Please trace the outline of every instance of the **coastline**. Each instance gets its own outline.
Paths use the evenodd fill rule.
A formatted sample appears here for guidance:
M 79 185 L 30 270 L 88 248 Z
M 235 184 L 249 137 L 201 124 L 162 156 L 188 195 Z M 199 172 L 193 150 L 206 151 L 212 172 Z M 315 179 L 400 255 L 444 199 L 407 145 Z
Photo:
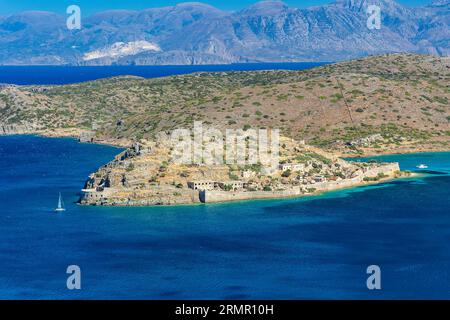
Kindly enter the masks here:
M 319 282 L 323 275 L 342 261 L 342 253 L 354 252 L 355 245 L 365 253 L 369 262 L 375 249 L 388 261 L 405 251 L 406 264 L 411 261 L 410 252 L 415 252 L 419 262 L 425 253 L 431 253 L 435 259 L 427 255 L 427 263 L 432 267 L 442 259 L 441 250 L 430 250 L 429 234 L 435 236 L 436 245 L 442 243 L 442 234 L 436 232 L 448 226 L 447 207 L 449 176 L 405 179 L 371 186 L 336 191 L 298 198 L 253 200 L 203 205 L 190 205 L 151 207 L 92 207 L 75 205 L 77 194 L 88 167 L 94 168 L 106 162 L 117 150 L 81 143 L 67 139 L 45 139 L 25 137 L 3 139 L 3 150 L 13 151 L 11 146 L 23 151 L 15 157 L 16 161 L 3 160 L 21 173 L 23 179 L 12 181 L 8 192 L 4 194 L 2 240 L 13 250 L 22 250 L 20 263 L 7 258 L 10 250 L 4 250 L 5 261 L 10 262 L 3 266 L 6 274 L 14 266 L 20 270 L 42 267 L 42 263 L 29 257 L 30 248 L 36 248 L 38 256 L 60 259 L 60 250 L 74 252 L 69 261 L 85 261 L 87 247 L 94 246 L 98 250 L 88 257 L 99 277 L 107 271 L 116 278 L 135 286 L 137 293 L 141 289 L 143 262 L 146 270 L 157 270 L 154 278 L 144 277 L 145 283 L 150 289 L 161 274 L 184 275 L 186 269 L 197 270 L 191 279 L 202 285 L 206 282 L 200 276 L 222 261 L 229 272 L 239 272 L 239 262 L 244 260 L 256 268 L 243 275 L 241 284 L 246 285 L 248 275 L 255 274 L 254 279 L 261 279 L 261 289 L 267 285 L 259 275 L 269 270 L 278 277 L 273 284 L 274 291 L 285 285 L 288 294 L 293 287 L 281 280 L 294 262 L 305 263 L 304 269 L 315 271 L 313 275 Z M 130 273 L 128 268 L 116 268 L 116 264 L 105 264 L 99 257 L 106 252 L 123 256 L 123 248 L 132 248 L 132 253 L 126 256 L 125 265 L 135 269 Z M 59 174 L 52 174 L 52 167 L 41 161 L 42 167 L 25 166 L 21 172 L 21 160 L 37 159 L 48 153 L 49 164 L 61 165 Z M 58 191 L 62 191 L 67 210 L 64 214 L 57 215 L 53 211 L 57 201 Z M 433 159 L 449 169 L 450 154 L 446 154 L 445 159 L 439 155 Z M 207 278 L 208 289 L 216 290 L 217 277 Z M 323 252 L 334 248 L 326 265 L 322 264 Z M 180 268 L 172 269 L 174 256 L 185 263 Z M 49 275 L 61 260 L 55 260 L 45 273 Z M 40 241 L 49 234 L 61 241 Z M 362 257 L 351 254 L 357 269 Z M 28 288 L 29 282 L 27 277 L 17 287 Z M 339 272 L 354 274 L 353 269 L 339 268 Z M 72 151 L 73 155 L 59 159 L 57 155 Z M 190 292 L 192 280 L 181 289 Z M 35 296 L 42 295 L 42 287 L 37 287 Z M 422 269 L 408 269 L 420 276 Z M 39 146 L 57 146 L 48 151 Z M 236 285 L 236 279 L 232 279 L 225 285 Z M 78 159 L 92 158 L 83 165 Z M 417 243 L 424 245 L 416 253 Z M 311 252 L 314 256 L 304 256 L 304 252 Z M 95 155 L 109 153 L 93 160 Z M 15 172 L 6 170 L 11 173 L 3 177 L 11 177 Z M 56 282 L 55 291 L 61 286 Z M 44 178 L 40 172 L 48 172 Z M 298 289 L 303 290 L 301 280 Z M 172 283 L 178 287 L 176 278 Z M 130 274 L 137 276 L 130 280 Z M 114 282 L 110 288 L 114 292 Z M 27 194 L 25 202 L 22 195 Z M 53 284 L 50 276 L 48 283 Z
M 88 133 L 88 130 L 83 130 L 75 128 L 70 128 L 66 129 L 57 129 L 53 131 L 34 131 L 24 132 L 19 130 L 15 131 L 11 131 L 7 133 L 0 133 L 0 137 L 5 136 L 23 136 L 25 135 L 36 136 L 44 138 L 68 138 L 76 140 L 81 143 L 85 143 L 101 145 L 120 148 L 126 148 L 131 147 L 132 141 L 127 139 L 116 140 L 112 139 L 95 139 L 89 142 L 79 140 L 83 133 Z
M 293 187 L 290 189 L 282 191 L 275 191 L 269 192 L 265 191 L 247 192 L 237 192 L 215 191 L 204 191 L 205 203 L 219 203 L 243 200 L 272 199 L 292 198 L 316 195 L 328 192 L 345 189 L 358 188 L 358 187 L 381 183 L 397 179 L 403 177 L 410 177 L 410 175 L 403 172 L 397 174 L 393 173 L 385 178 L 381 178 L 376 181 L 372 181 L 344 180 L 340 183 L 326 182 L 316 184 L 308 186 L 310 188 L 316 189 L 314 192 L 302 193 L 300 188 Z
M 223 190 L 212 190 L 202 189 L 198 190 L 186 189 L 176 189 L 165 186 L 159 186 L 148 189 L 139 190 L 123 188 L 87 188 L 82 190 L 83 194 L 80 199 L 79 203 L 83 205 L 121 207 L 139 207 L 184 205 L 205 203 L 203 204 L 231 202 L 246 200 L 275 199 L 293 198 L 298 197 L 310 196 L 332 191 L 349 188 L 353 188 L 387 182 L 387 181 L 399 178 L 413 176 L 408 172 L 401 172 L 398 162 L 381 164 L 368 170 L 364 173 L 356 176 L 350 179 L 342 179 L 339 181 L 324 181 L 311 184 L 305 184 L 296 186 L 292 185 L 281 190 L 269 191 L 260 190 L 250 191 L 242 189 L 229 191 Z
M 410 172 L 406 175 L 402 170 L 399 175 L 391 175 L 385 178 L 382 178 L 377 181 L 367 181 L 353 182 L 349 184 L 338 187 L 320 189 L 310 193 L 293 193 L 292 190 L 266 192 L 262 191 L 253 192 L 249 191 L 244 192 L 240 192 L 238 197 L 229 197 L 224 200 L 205 201 L 205 202 L 194 200 L 183 203 L 177 203 L 145 205 L 128 203 L 124 204 L 106 205 L 101 205 L 107 207 L 152 207 L 197 206 L 203 204 L 230 203 L 254 201 L 269 200 L 275 200 L 292 199 L 317 196 L 331 192 L 349 189 L 356 189 L 362 187 L 384 183 L 395 180 L 419 177 L 421 173 Z M 95 140 L 91 142 L 82 142 L 72 130 L 62 130 L 57 132 L 13 133 L 7 135 L 33 135 L 45 138 L 67 138 L 76 140 L 80 143 L 84 143 L 102 145 L 119 148 L 126 148 L 127 144 L 122 141 L 119 143 L 109 140 Z M 419 152 L 403 152 L 378 154 L 374 156 L 394 155 L 435 152 L 450 152 L 450 150 L 441 150 L 425 151 L 421 149 Z M 232 194 L 239 194 L 234 192 L 215 191 L 219 196 L 227 193 Z M 356 159 L 372 156 L 370 153 L 351 158 Z M 81 203 L 82 197 L 78 204 L 83 205 L 93 205 Z M 190 199 L 195 199 L 191 194 Z M 76 131 L 80 132 L 81 130 Z
M 412 172 L 410 176 L 407 176 L 395 178 L 386 178 L 377 182 L 370 182 L 366 183 L 343 188 L 325 191 L 317 191 L 313 193 L 295 196 L 285 197 L 278 197 L 255 199 L 239 200 L 231 201 L 219 202 L 204 204 L 190 204 L 169 206 L 160 206 L 162 207 L 195 206 L 206 205 L 210 206 L 217 205 L 247 203 L 265 201 L 273 201 L 275 200 L 280 201 L 300 199 L 306 199 L 311 198 L 328 195 L 337 192 L 342 192 L 346 190 L 354 190 L 365 187 L 377 185 L 390 182 L 392 181 L 419 178 L 426 175 L 420 173 Z M 144 206 L 140 208 L 145 208 Z
M 114 147 L 127 148 L 133 144 L 133 140 L 123 139 L 118 140 L 116 139 L 110 139 L 106 138 L 102 139 L 95 139 L 91 142 L 84 142 L 79 140 L 82 133 L 90 132 L 87 130 L 83 130 L 75 128 L 65 129 L 58 128 L 53 131 L 37 131 L 23 132 L 19 131 L 6 133 L 0 133 L 0 136 L 21 135 L 33 135 L 48 138 L 71 138 L 77 140 L 81 143 L 89 143 Z M 391 155 L 416 154 L 425 153 L 450 152 L 450 148 L 447 146 L 440 146 L 435 148 L 429 147 L 422 147 L 418 149 L 408 148 L 389 149 L 385 151 L 377 152 L 368 150 L 361 154 L 355 154 L 337 151 L 334 152 L 334 155 L 339 158 L 355 159 Z
M 344 153 L 340 153 L 339 156 L 340 158 L 353 159 L 359 159 L 364 158 L 377 157 L 393 155 L 401 155 L 414 154 L 429 153 L 450 152 L 450 148 L 446 147 L 429 148 L 425 147 L 426 148 L 414 149 L 410 149 L 396 150 L 392 149 L 380 152 L 373 152 L 369 151 L 362 154 L 355 155 L 355 154 Z
M 381 179 L 375 182 L 367 182 L 330 190 L 316 191 L 312 193 L 306 194 L 286 196 L 268 196 L 264 198 L 253 198 L 232 200 L 204 203 L 198 202 L 188 203 L 172 204 L 150 205 L 124 205 L 102 206 L 97 206 L 95 207 L 114 208 L 166 208 L 189 207 L 209 206 L 229 204 L 247 203 L 263 201 L 271 201 L 276 200 L 280 201 L 287 200 L 292 200 L 305 198 L 306 199 L 320 196 L 347 190 L 352 190 L 370 186 L 373 186 L 398 180 L 404 180 L 418 178 L 425 176 L 423 173 L 412 172 L 408 175 L 397 177 L 390 177 Z M 91 205 L 86 205 L 78 203 L 76 204 L 83 207 L 93 206 Z

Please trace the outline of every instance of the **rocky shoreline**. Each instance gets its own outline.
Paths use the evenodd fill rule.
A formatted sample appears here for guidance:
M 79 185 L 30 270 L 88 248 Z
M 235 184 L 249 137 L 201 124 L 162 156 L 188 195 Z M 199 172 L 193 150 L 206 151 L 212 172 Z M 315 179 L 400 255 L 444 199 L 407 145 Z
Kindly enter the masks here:
M 306 196 L 324 192 L 376 183 L 406 176 L 400 170 L 399 163 L 354 163 L 343 160 L 310 146 L 300 145 L 291 139 L 283 138 L 282 143 L 285 148 L 282 153 L 282 163 L 277 171 L 268 175 L 259 172 L 260 168 L 234 168 L 226 165 L 218 166 L 178 165 L 170 164 L 168 147 L 154 142 L 128 149 L 119 155 L 114 160 L 91 175 L 86 183 L 79 203 L 83 205 L 106 206 L 139 206 L 178 205 L 262 199 L 271 199 Z M 297 163 L 295 159 L 303 159 Z
M 295 198 L 299 197 L 316 195 L 328 192 L 374 184 L 380 183 L 403 177 L 409 176 L 409 173 L 401 173 L 398 163 L 393 163 L 386 165 L 385 176 L 377 181 L 364 181 L 361 179 L 352 179 L 348 181 L 343 181 L 340 183 L 321 183 L 310 186 L 316 190 L 313 192 L 303 192 L 300 187 L 293 188 L 289 190 L 268 192 L 263 191 L 261 192 L 236 192 L 206 191 L 199 198 L 204 199 L 201 203 L 215 203 L 247 200 L 270 199 Z
M 138 207 L 151 206 L 188 205 L 206 203 L 215 203 L 250 200 L 291 198 L 315 195 L 325 192 L 379 183 L 399 178 L 411 176 L 411 173 L 400 172 L 399 163 L 388 163 L 379 165 L 375 170 L 350 179 L 345 179 L 338 182 L 332 181 L 320 182 L 302 186 L 289 186 L 283 190 L 260 191 L 238 190 L 227 191 L 221 190 L 193 190 L 185 187 L 181 188 L 169 184 L 153 186 L 146 189 L 127 188 L 126 186 L 115 187 L 114 184 L 121 184 L 123 181 L 114 181 L 112 187 L 98 187 L 106 182 L 102 179 L 91 178 L 99 173 L 94 173 L 88 181 L 96 181 L 91 185 L 86 184 L 83 194 L 79 200 L 79 204 L 97 206 L 134 206 Z M 131 141 L 96 140 L 82 140 L 87 131 L 75 130 L 62 130 L 36 133 L 31 130 L 20 130 L 16 127 L 2 128 L 2 135 L 12 135 L 37 134 L 46 137 L 69 137 L 78 139 L 82 143 L 92 143 L 108 145 L 118 147 L 124 147 L 131 144 Z M 101 168 L 114 168 L 117 164 L 117 159 Z M 366 157 L 380 154 L 368 153 L 357 157 Z M 430 151 L 449 151 L 447 150 L 420 150 L 420 152 Z M 344 155 L 328 155 L 335 159 Z M 125 152 L 129 154 L 132 149 L 128 148 Z M 123 154 L 119 154 L 118 159 L 123 159 Z M 326 154 L 317 149 L 312 148 L 316 151 Z M 370 181 L 372 177 L 377 181 Z M 366 182 L 363 178 L 369 178 Z M 398 152 L 402 154 L 408 152 Z
M 147 198 L 139 200 L 131 198 L 125 199 L 114 199 L 110 197 L 105 193 L 94 192 L 91 190 L 83 190 L 83 195 L 79 201 L 79 205 L 98 206 L 125 207 L 173 206 L 180 205 L 189 205 L 233 202 L 257 200 L 270 200 L 305 197 L 318 195 L 328 192 L 354 188 L 382 183 L 390 181 L 394 179 L 399 179 L 413 176 L 407 173 L 400 174 L 384 178 L 376 182 L 365 182 L 344 184 L 335 188 L 327 187 L 323 189 L 308 193 L 308 192 L 303 193 L 300 188 L 294 188 L 290 190 L 280 191 L 257 191 L 239 192 L 213 191 L 193 192 L 195 191 L 186 192 L 183 196 L 178 198 L 166 197 L 154 197 L 153 192 L 149 192 Z
M 134 206 L 138 207 L 155 206 L 188 205 L 204 203 L 219 203 L 252 200 L 293 198 L 316 195 L 327 192 L 376 184 L 400 178 L 411 177 L 411 173 L 400 172 L 400 168 L 398 163 L 389 163 L 380 168 L 379 173 L 383 173 L 384 177 L 376 181 L 363 181 L 364 177 L 359 177 L 335 183 L 319 183 L 308 186 L 311 190 L 306 190 L 301 187 L 294 187 L 281 191 L 231 191 L 185 190 L 181 192 L 175 197 L 170 195 L 170 191 L 174 191 L 177 189 L 166 189 L 141 191 L 141 192 L 128 193 L 123 190 L 106 190 L 98 191 L 93 189 L 87 190 L 85 189 L 79 203 L 83 205 L 104 206 Z M 378 175 L 370 174 L 366 177 L 375 177 Z

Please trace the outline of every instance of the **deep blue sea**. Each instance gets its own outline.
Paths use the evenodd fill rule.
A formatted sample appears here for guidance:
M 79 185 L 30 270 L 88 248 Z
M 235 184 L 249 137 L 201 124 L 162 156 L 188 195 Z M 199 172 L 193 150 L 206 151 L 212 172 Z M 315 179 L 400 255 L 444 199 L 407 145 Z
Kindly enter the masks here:
M 104 66 L 82 67 L 58 66 L 0 66 L 0 83 L 23 85 L 33 85 L 62 84 L 75 83 L 98 79 L 124 75 L 131 75 L 149 78 L 186 74 L 197 72 L 244 71 L 267 70 L 302 70 L 307 69 L 325 64 L 324 62 L 300 62 L 298 63 L 256 63 L 217 65 L 167 66 Z
M 400 161 L 402 169 L 415 169 L 416 164 L 427 163 L 430 171 L 423 176 L 307 198 L 175 207 L 123 208 L 82 207 L 75 204 L 87 175 L 114 157 L 121 150 L 110 147 L 77 143 L 70 139 L 53 139 L 28 136 L 0 137 L 0 299 L 96 299 L 268 299 L 325 298 L 378 299 L 383 298 L 450 299 L 450 153 L 435 153 L 382 157 L 394 161 Z M 380 266 L 382 290 L 370 292 L 366 286 L 366 267 L 374 264 Z M 66 267 L 77 264 L 81 269 L 81 291 L 66 290 Z M 63 196 L 68 210 L 60 215 L 54 213 L 59 191 Z

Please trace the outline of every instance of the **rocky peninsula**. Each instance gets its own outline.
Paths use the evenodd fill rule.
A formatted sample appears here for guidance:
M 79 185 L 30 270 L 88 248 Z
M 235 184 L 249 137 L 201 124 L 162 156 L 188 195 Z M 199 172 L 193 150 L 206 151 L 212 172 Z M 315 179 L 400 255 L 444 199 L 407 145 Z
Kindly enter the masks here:
M 271 173 L 264 172 L 264 168 L 259 164 L 242 166 L 234 165 L 182 165 L 172 163 L 170 155 L 170 147 L 164 141 L 139 143 L 117 156 L 114 160 L 91 175 L 85 185 L 80 203 L 86 205 L 117 206 L 143 206 L 225 202 L 229 201 L 295 197 L 315 194 L 322 192 L 374 183 L 407 175 L 401 172 L 398 163 L 356 162 L 349 162 L 327 153 L 317 148 L 283 137 L 281 137 L 280 165 Z
M 397 164 L 362 163 L 347 162 L 340 158 L 383 154 L 450 150 L 450 61 L 448 57 L 408 54 L 390 54 L 326 65 L 302 71 L 274 70 L 270 71 L 199 73 L 151 79 L 127 76 L 66 85 L 30 86 L 0 85 L 0 134 L 37 134 L 50 137 L 76 137 L 82 142 L 99 143 L 124 147 L 125 151 L 90 176 L 85 186 L 81 203 L 97 205 L 162 205 L 295 196 L 306 195 L 380 181 L 401 175 Z M 212 167 L 205 165 L 178 165 L 170 162 L 170 148 L 158 138 L 158 134 L 192 126 L 197 120 L 220 129 L 279 128 L 282 138 L 280 166 L 268 176 L 257 163 L 248 166 L 222 165 Z

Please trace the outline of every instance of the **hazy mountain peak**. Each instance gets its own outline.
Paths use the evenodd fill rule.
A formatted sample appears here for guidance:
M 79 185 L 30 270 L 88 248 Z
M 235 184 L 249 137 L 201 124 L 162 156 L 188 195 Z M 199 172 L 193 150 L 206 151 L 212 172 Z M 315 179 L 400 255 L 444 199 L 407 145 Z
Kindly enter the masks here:
M 23 11 L 25 12 L 18 13 L 5 17 L 5 20 L 19 22 L 34 25 L 46 25 L 54 23 L 58 23 L 64 20 L 64 18 L 56 13 L 45 11 Z
M 112 10 L 108 10 L 96 13 L 91 17 L 99 17 L 118 16 L 129 15 L 137 13 L 139 11 L 133 10 L 119 9 L 116 9 Z
M 172 7 L 176 10 L 178 9 L 190 11 L 201 11 L 206 12 L 204 11 L 210 12 L 217 13 L 222 11 L 211 5 L 199 2 L 183 2 L 185 3 L 180 3 Z
M 217 10 L 219 9 L 217 9 L 211 5 L 205 3 L 199 2 L 182 2 L 184 3 L 179 3 L 175 6 L 178 7 L 189 7 L 196 8 L 200 7 L 205 8 L 212 8 Z
M 257 2 L 250 7 L 288 7 L 288 5 L 282 1 L 276 0 L 264 0 Z
M 301 10 L 289 7 L 281 1 L 265 1 L 259 2 L 241 11 L 230 13 L 199 2 L 189 2 L 167 7 L 135 11 L 122 10 L 104 12 L 87 19 L 80 32 L 67 32 L 65 17 L 50 13 L 24 13 L 0 19 L 0 64 L 82 64 L 86 62 L 101 64 L 206 64 L 254 62 L 335 61 L 390 52 L 426 53 L 446 56 L 450 55 L 450 48 L 448 44 L 448 0 L 435 0 L 432 6 L 417 8 L 404 7 L 393 0 L 337 0 L 334 4 Z M 382 12 L 382 27 L 379 31 L 367 29 L 367 7 L 371 4 L 380 5 Z
M 25 12 L 16 13 L 8 16 L 8 17 L 18 19 L 22 18 L 23 19 L 37 20 L 42 19 L 58 17 L 62 17 L 57 14 L 53 12 L 45 11 L 23 11 Z
M 271 14 L 288 9 L 290 9 L 288 5 L 281 1 L 261 1 L 254 4 L 244 11 L 252 12 L 250 11 L 267 14 Z
M 103 21 L 111 22 L 120 19 L 126 18 L 132 15 L 137 13 L 139 11 L 129 10 L 123 10 L 117 9 L 119 10 L 109 10 L 97 13 L 93 15 L 88 18 L 88 21 L 91 22 L 95 23 L 95 22 L 99 23 Z

